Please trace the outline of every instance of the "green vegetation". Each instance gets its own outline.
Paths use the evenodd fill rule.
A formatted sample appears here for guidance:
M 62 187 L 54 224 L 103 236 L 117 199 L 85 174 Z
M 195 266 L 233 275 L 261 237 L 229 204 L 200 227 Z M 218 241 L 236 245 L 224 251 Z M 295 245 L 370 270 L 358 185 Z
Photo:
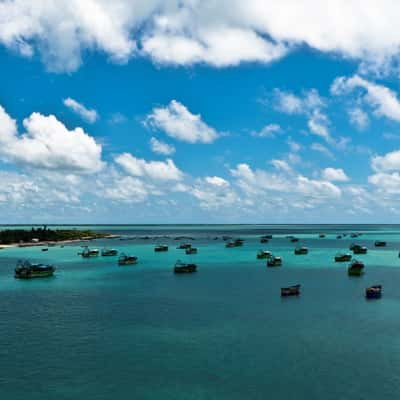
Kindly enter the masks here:
M 0 244 L 27 243 L 34 241 L 47 242 L 53 242 L 94 238 L 103 238 L 109 235 L 105 233 L 99 233 L 88 230 L 64 230 L 60 229 L 54 230 L 48 228 L 46 226 L 39 228 L 32 228 L 31 230 L 13 229 L 0 231 Z

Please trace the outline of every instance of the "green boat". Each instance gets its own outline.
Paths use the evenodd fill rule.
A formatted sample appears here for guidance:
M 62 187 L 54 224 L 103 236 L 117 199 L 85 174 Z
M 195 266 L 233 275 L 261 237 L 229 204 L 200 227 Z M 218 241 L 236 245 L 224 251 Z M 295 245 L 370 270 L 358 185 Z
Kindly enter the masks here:
M 297 255 L 304 255 L 308 254 L 308 248 L 306 247 L 297 247 L 296 249 L 295 247 L 294 254 Z
M 266 259 L 271 257 L 272 255 L 273 254 L 269 251 L 259 250 L 257 254 L 257 259 Z
M 52 265 L 38 264 L 32 264 L 28 261 L 19 261 L 15 269 L 15 278 L 20 279 L 25 279 L 42 278 L 54 276 L 53 275 L 56 268 Z
M 351 264 L 348 269 L 348 275 L 351 276 L 362 276 L 364 273 L 364 263 L 363 263 L 360 261 L 354 260 Z

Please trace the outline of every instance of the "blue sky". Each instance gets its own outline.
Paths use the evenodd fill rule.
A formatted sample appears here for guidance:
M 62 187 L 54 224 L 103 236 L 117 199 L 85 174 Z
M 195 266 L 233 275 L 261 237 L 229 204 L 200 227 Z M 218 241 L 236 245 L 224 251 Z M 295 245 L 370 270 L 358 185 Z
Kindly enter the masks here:
M 287 0 L 280 5 L 252 0 L 245 6 L 240 2 L 231 2 L 229 16 L 224 11 L 223 2 L 117 0 L 114 5 L 101 0 L 90 0 L 84 3 L 33 1 L 11 1 L 0 8 L 0 173 L 3 183 L 0 189 L 0 208 L 3 223 L 250 223 L 399 222 L 398 196 L 400 192 L 400 111 L 398 53 L 400 36 L 390 30 L 390 20 L 400 13 L 400 7 L 384 1 L 376 14 L 373 2 L 339 2 L 329 12 L 315 2 L 303 0 L 299 9 Z M 351 19 L 354 14 L 368 23 L 359 26 Z M 290 20 L 294 10 L 298 15 L 295 26 Z

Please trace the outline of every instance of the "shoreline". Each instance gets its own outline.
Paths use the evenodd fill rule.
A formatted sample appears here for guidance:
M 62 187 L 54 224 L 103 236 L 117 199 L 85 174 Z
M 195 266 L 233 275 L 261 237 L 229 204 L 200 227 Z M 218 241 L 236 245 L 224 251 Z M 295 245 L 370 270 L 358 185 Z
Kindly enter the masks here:
M 58 245 L 62 245 L 74 243 L 85 242 L 89 242 L 94 240 L 99 239 L 98 237 L 84 237 L 80 239 L 75 239 L 55 241 L 30 242 L 22 243 L 18 243 L 0 244 L 0 249 L 14 248 L 16 247 L 20 248 L 31 247 L 41 247 L 46 246 L 50 247 Z M 100 238 L 102 239 L 115 239 L 121 237 L 118 235 L 114 235 L 110 234 Z

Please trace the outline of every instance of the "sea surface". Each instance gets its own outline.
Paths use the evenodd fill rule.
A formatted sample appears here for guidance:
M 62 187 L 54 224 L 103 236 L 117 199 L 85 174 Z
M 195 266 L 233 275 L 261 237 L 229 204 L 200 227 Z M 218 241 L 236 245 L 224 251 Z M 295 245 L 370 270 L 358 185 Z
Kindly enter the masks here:
M 92 400 L 113 399 L 174 400 L 311 399 L 338 400 L 396 399 L 400 389 L 400 226 L 388 225 L 142 225 L 110 226 L 76 226 L 111 233 L 121 238 L 96 240 L 88 243 L 91 248 L 112 248 L 139 257 L 139 264 L 132 266 L 118 267 L 116 257 L 81 258 L 78 254 L 86 243 L 51 247 L 44 253 L 40 247 L 0 249 L 0 400 Z M 14 279 L 13 272 L 19 258 L 57 265 L 56 275 L 52 278 L 24 281 Z M 345 251 L 352 242 L 368 246 L 368 254 L 356 257 L 366 263 L 366 274 L 359 278 L 347 276 L 347 263 L 334 263 L 333 258 L 338 251 Z M 179 276 L 173 274 L 172 269 L 177 259 L 194 261 L 198 266 L 198 273 Z M 282 268 L 266 268 L 266 260 L 256 260 L 258 249 L 269 250 L 283 258 Z M 191 257 L 176 248 L 181 241 L 178 236 L 190 236 L 200 253 Z M 297 298 L 280 298 L 280 287 L 298 283 L 302 285 L 302 295 Z M 373 284 L 383 284 L 383 298 L 368 302 L 364 296 L 365 288 Z M 244 247 L 228 249 L 224 246 L 223 235 L 245 238 Z M 298 244 L 309 247 L 309 255 L 295 256 L 293 251 Z M 168 253 L 154 253 L 154 244 L 169 244 Z M 260 244 L 259 237 L 271 233 L 274 238 L 266 244 Z M 387 241 L 387 247 L 374 248 L 376 239 Z M 300 243 L 291 243 L 288 234 L 300 238 Z M 358 238 L 349 238 L 351 232 L 362 233 Z M 337 234 L 347 233 L 346 238 L 336 239 Z

